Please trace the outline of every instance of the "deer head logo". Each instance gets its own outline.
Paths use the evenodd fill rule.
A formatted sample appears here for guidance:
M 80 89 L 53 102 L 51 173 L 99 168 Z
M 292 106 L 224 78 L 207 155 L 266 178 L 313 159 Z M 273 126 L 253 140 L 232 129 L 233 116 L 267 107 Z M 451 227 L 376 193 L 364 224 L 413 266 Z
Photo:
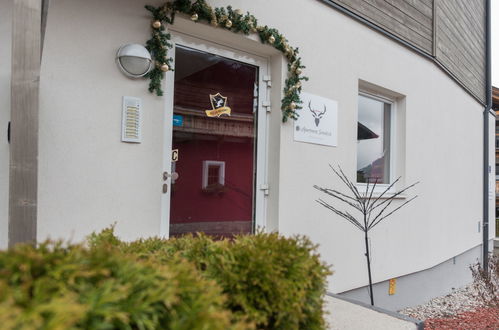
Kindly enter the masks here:
M 317 128 L 319 124 L 321 119 L 326 112 L 326 105 L 324 105 L 324 107 L 323 111 L 321 111 L 317 109 L 313 109 L 311 106 L 311 101 L 310 102 L 309 100 L 308 107 L 314 118 L 314 120 Z

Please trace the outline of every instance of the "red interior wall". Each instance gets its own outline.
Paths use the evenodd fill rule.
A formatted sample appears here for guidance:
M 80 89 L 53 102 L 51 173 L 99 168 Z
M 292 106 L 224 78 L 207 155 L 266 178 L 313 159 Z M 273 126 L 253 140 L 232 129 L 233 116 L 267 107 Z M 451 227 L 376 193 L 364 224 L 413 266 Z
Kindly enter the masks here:
M 179 223 L 209 221 L 252 221 L 253 189 L 253 142 L 247 138 L 245 143 L 198 140 L 179 142 L 174 141 L 173 148 L 179 150 L 179 159 L 176 164 L 176 170 L 179 176 L 172 188 L 171 223 Z M 208 194 L 202 191 L 202 165 L 205 160 L 225 161 L 225 189 L 223 193 Z

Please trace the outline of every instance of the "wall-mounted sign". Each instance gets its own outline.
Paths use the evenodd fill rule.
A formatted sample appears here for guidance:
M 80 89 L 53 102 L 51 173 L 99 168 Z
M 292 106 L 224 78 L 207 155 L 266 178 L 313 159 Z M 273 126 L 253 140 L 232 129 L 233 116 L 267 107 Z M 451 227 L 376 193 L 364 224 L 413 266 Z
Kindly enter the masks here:
M 178 115 L 174 114 L 173 117 L 173 126 L 182 127 L 183 125 L 183 117 L 182 115 Z
M 210 93 L 210 101 L 213 109 L 211 110 L 205 110 L 206 115 L 209 117 L 219 117 L 224 114 L 228 115 L 229 117 L 231 114 L 231 108 L 227 106 L 227 97 L 222 96 L 220 93 L 216 93 L 218 94 L 212 95 Z
M 177 162 L 179 158 L 179 150 L 177 149 L 173 149 L 172 152 L 172 162 Z
M 294 121 L 294 140 L 297 141 L 332 146 L 337 146 L 337 111 L 338 106 L 336 101 L 319 96 L 303 92 L 301 95 L 303 103 L 303 108 L 297 111 L 299 118 Z
M 389 295 L 394 295 L 396 292 L 396 279 L 390 279 L 389 282 Z

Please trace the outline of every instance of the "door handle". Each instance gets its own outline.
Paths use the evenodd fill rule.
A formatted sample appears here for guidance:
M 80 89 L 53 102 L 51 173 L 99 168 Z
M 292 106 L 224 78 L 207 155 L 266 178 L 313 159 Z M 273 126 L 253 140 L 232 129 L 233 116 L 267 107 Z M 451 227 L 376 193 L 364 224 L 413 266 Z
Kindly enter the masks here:
M 163 171 L 163 180 L 165 181 L 169 178 L 171 178 L 173 180 L 177 180 L 179 178 L 179 174 L 176 172 L 174 172 L 170 174 L 169 173 L 165 171 L 164 173 Z

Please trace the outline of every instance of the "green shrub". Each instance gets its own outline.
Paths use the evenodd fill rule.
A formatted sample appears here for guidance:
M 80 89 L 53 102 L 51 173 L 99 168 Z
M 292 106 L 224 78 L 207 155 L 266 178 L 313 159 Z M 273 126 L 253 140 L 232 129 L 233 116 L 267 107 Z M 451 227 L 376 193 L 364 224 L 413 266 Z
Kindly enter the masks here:
M 0 254 L 0 328 L 5 329 L 253 329 L 324 329 L 323 302 L 326 276 L 331 273 L 320 260 L 314 245 L 304 237 L 286 238 L 275 233 L 238 236 L 231 240 L 216 241 L 202 234 L 166 240 L 154 238 L 127 243 L 120 241 L 114 234 L 112 227 L 89 237 L 87 246 L 44 243 L 35 248 L 23 244 Z
M 321 329 L 325 327 L 323 315 L 323 299 L 325 291 L 325 280 L 330 271 L 320 260 L 314 245 L 304 237 L 286 238 L 274 233 L 269 234 L 259 233 L 255 235 L 239 236 L 232 240 L 215 241 L 202 234 L 196 236 L 188 235 L 183 237 L 166 240 L 155 238 L 126 243 L 121 242 L 114 237 L 111 230 L 97 235 L 93 235 L 90 240 L 90 245 L 96 247 L 100 244 L 115 246 L 125 253 L 136 255 L 139 259 L 148 259 L 160 264 L 176 259 L 185 259 L 193 263 L 205 278 L 216 281 L 222 288 L 227 297 L 226 305 L 240 321 L 248 320 L 257 324 L 258 329 Z
M 205 273 L 220 284 L 229 297 L 228 303 L 233 312 L 242 316 L 246 315 L 257 323 L 261 328 L 278 329 L 324 329 L 323 312 L 323 296 L 325 288 L 325 279 L 328 273 L 327 269 L 320 261 L 318 255 L 314 254 L 315 247 L 306 238 L 285 238 L 276 234 L 258 234 L 253 236 L 240 236 L 225 249 L 223 255 L 219 260 L 205 259 L 207 266 Z
M 232 322 L 231 312 L 224 308 L 225 298 L 217 284 L 199 275 L 194 266 L 188 262 L 177 259 L 157 264 L 147 260 L 137 261 L 136 255 L 128 256 L 115 248 L 111 248 L 100 242 L 100 247 L 89 249 L 79 246 L 64 247 L 60 244 L 43 243 L 37 248 L 25 245 L 20 245 L 10 251 L 0 252 L 0 317 L 2 329 L 210 329 L 250 328 L 249 326 Z

